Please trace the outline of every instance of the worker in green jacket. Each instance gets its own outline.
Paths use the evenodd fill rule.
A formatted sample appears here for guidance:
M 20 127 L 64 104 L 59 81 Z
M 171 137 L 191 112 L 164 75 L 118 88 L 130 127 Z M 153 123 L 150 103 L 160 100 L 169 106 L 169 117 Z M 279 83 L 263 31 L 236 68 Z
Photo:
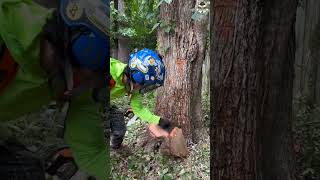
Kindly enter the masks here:
M 64 139 L 71 149 L 73 157 L 79 168 L 99 180 L 105 180 L 109 178 L 108 172 L 110 168 L 109 153 L 109 142 L 106 142 L 104 131 L 102 114 L 105 104 L 102 99 L 97 99 L 97 92 L 107 85 L 105 76 L 109 57 L 109 43 L 106 37 L 90 24 L 81 23 L 81 26 L 73 26 L 57 10 L 44 8 L 30 0 L 0 0 L 0 123 L 13 120 L 26 114 L 39 110 L 42 106 L 47 105 L 54 100 L 62 103 L 69 102 L 69 108 L 66 117 Z M 31 180 L 43 178 L 32 177 L 30 172 L 25 172 L 33 169 L 20 168 L 8 169 L 7 173 L 4 168 L 8 163 L 0 161 L 1 179 L 21 179 L 21 173 L 25 173 Z M 100 18 L 105 13 L 107 19 L 107 12 L 98 13 Z M 80 5 L 73 3 L 70 7 Z M 62 0 L 66 5 L 69 1 Z M 23 163 L 18 160 L 14 163 Z M 89 3 L 93 1 L 85 1 Z
M 128 95 L 130 99 L 130 104 L 134 114 L 140 118 L 140 119 L 152 124 L 158 125 L 167 132 L 160 135 L 167 137 L 172 128 L 170 121 L 165 118 L 162 118 L 152 113 L 146 108 L 142 104 L 143 98 L 142 94 L 154 90 L 159 87 L 163 86 L 165 77 L 165 66 L 162 60 L 161 55 L 149 49 L 144 49 L 131 54 L 127 65 L 117 60 L 112 58 L 110 59 L 111 91 L 111 100 L 117 98 Z M 112 144 L 112 148 L 116 149 L 120 148 L 126 131 L 126 127 L 123 118 L 119 117 L 120 118 L 113 117 L 111 112 L 111 122 L 112 138 L 111 136 Z

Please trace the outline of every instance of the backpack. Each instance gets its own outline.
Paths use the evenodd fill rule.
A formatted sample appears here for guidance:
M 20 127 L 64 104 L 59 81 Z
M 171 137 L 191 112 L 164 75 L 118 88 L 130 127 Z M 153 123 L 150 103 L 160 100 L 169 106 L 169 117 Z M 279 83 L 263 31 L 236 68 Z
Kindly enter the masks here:
M 98 101 L 101 96 L 97 94 L 97 93 L 107 86 L 108 78 L 107 76 L 109 68 L 107 65 L 107 61 L 109 58 L 109 41 L 108 37 L 99 24 L 97 26 L 89 20 L 94 18 L 86 13 L 92 11 L 93 8 L 85 9 L 79 10 L 83 1 L 75 0 L 62 0 L 58 9 L 54 13 L 52 18 L 48 22 L 44 28 L 44 35 L 55 47 L 59 53 L 59 56 L 56 61 L 63 70 L 67 89 L 63 99 L 70 100 L 71 97 L 78 95 L 87 90 L 93 88 L 94 90 L 92 95 L 94 99 Z M 97 76 L 94 78 L 81 83 L 78 87 L 74 87 L 73 83 L 75 78 L 72 72 L 74 66 L 78 66 L 85 67 L 96 72 Z M 109 2 L 105 0 L 95 0 L 91 2 L 99 2 L 104 5 Z M 109 9 L 104 7 L 105 14 L 109 14 Z M 103 24 L 106 26 L 108 22 L 107 16 L 105 16 L 107 23 Z M 77 16 L 77 18 L 73 17 L 71 12 Z M 75 8 L 78 12 L 73 12 Z M 83 15 L 76 14 L 81 12 Z M 101 100 L 105 102 L 105 99 Z

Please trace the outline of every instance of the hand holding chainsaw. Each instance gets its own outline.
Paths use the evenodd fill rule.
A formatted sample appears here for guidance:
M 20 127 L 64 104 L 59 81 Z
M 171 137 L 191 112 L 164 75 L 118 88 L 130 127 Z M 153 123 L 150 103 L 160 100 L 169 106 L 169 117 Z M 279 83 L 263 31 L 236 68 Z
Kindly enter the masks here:
M 167 119 L 163 118 L 161 118 L 158 124 L 153 124 L 149 125 L 149 128 L 151 135 L 157 138 L 163 137 L 168 138 L 170 134 L 170 133 L 174 128 L 173 124 Z

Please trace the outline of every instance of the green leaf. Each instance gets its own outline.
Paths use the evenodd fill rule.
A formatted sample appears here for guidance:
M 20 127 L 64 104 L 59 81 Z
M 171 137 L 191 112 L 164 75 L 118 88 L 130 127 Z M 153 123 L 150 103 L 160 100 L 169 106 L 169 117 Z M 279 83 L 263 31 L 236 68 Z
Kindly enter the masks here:
M 163 177 L 164 180 L 173 180 L 174 178 L 172 174 L 165 174 Z
M 159 1 L 159 2 L 156 6 L 158 9 L 159 7 L 164 1 L 165 0 L 163 0 Z
M 151 33 L 157 28 L 159 27 L 160 23 L 156 23 L 152 28 L 150 32 Z
M 123 29 L 119 29 L 119 33 L 124 36 L 129 37 L 133 37 L 137 35 L 136 31 L 134 30 L 136 29 L 130 28 L 121 28 Z
M 192 16 L 191 18 L 196 21 L 199 21 L 202 17 L 203 15 L 197 11 L 195 11 Z
M 167 4 L 171 4 L 172 0 L 164 0 Z
M 167 33 L 170 33 L 171 29 L 171 27 L 169 26 L 167 27 L 166 27 L 164 31 Z
M 167 24 L 167 23 L 163 21 L 161 21 L 160 24 L 160 28 L 162 28 L 168 25 Z
M 169 170 L 170 169 L 166 168 L 162 171 L 162 174 L 166 174 Z
M 186 173 L 185 169 L 183 169 L 179 172 L 179 176 L 181 176 L 185 174 Z

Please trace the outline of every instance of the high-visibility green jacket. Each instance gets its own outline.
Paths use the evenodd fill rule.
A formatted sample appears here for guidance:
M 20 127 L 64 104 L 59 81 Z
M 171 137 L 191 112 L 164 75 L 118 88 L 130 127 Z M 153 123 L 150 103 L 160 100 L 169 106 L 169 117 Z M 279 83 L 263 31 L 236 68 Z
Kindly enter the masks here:
M 127 91 L 124 83 L 122 82 L 124 69 L 126 68 L 127 64 L 125 64 L 111 57 L 110 62 L 110 76 L 111 74 L 113 80 L 116 82 L 114 87 L 111 90 L 110 94 L 111 100 L 114 99 L 127 95 Z M 134 92 L 131 98 L 131 107 L 135 115 L 136 115 L 141 119 L 147 122 L 157 124 L 159 123 L 160 117 L 155 115 L 148 110 L 148 109 L 144 107 L 142 103 L 143 99 L 143 96 L 138 92 Z
M 53 12 L 32 2 L 32 0 L 0 0 L 0 42 L 6 45 L 14 59 L 19 65 L 19 69 L 14 80 L 4 91 L 0 93 L 0 122 L 9 121 L 33 111 L 39 110 L 42 106 L 47 105 L 52 100 L 49 91 L 47 77 L 44 71 L 41 69 L 39 57 L 40 48 L 39 43 L 40 34 L 47 19 Z M 91 97 L 91 89 L 81 95 L 73 98 L 71 102 L 67 117 L 66 123 L 65 140 L 70 146 L 77 165 L 84 171 L 100 180 L 110 179 L 108 172 L 110 169 L 109 146 L 109 142 L 106 142 L 102 125 L 101 108 L 101 104 L 97 104 Z

